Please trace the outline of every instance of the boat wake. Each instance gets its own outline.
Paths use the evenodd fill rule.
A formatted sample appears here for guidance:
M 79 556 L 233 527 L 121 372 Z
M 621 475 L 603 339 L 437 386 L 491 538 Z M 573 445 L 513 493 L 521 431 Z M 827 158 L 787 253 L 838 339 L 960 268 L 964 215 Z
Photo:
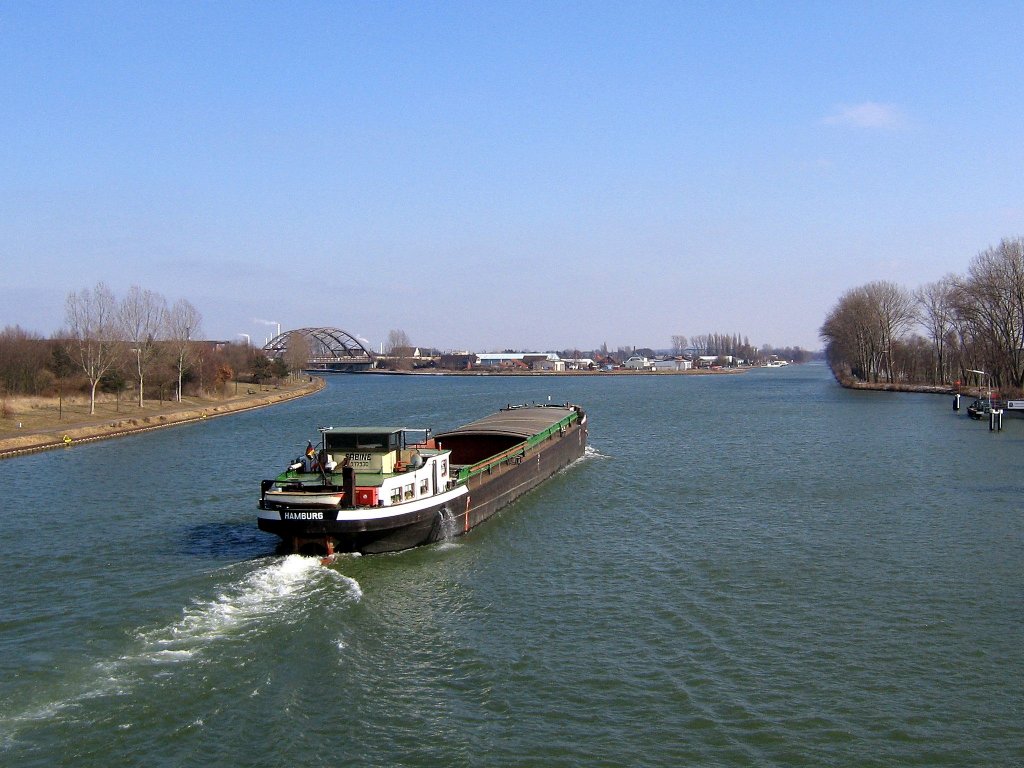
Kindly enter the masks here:
M 440 542 L 449 543 L 454 539 L 458 532 L 456 519 L 453 513 L 447 507 L 443 507 L 439 512 L 439 534 L 438 538 Z
M 301 622 L 318 596 L 327 594 L 333 603 L 361 600 L 362 591 L 357 581 L 330 568 L 321 567 L 319 558 L 290 555 L 258 566 L 253 571 L 251 562 L 229 566 L 226 570 L 232 573 L 244 568 L 246 573 L 229 579 L 212 599 L 196 598 L 183 609 L 181 618 L 170 624 L 153 629 L 140 629 L 136 633 L 137 646 L 117 659 L 97 662 L 91 669 L 82 669 L 74 683 L 56 681 L 55 690 L 0 715 L 0 753 L 14 747 L 18 739 L 18 732 L 35 724 L 51 721 L 93 699 L 128 694 L 133 687 L 153 675 L 165 676 L 168 666 L 202 658 L 204 653 L 219 644 L 242 641 L 285 623 Z
M 585 445 L 584 453 L 581 459 L 606 459 L 611 457 L 602 453 L 591 445 Z
M 260 631 L 268 626 L 268 620 L 289 622 L 298 620 L 302 613 L 301 604 L 327 589 L 336 590 L 339 583 L 346 588 L 349 600 L 357 601 L 363 596 L 358 582 L 330 568 L 324 568 L 318 558 L 290 555 L 249 573 L 240 579 L 225 586 L 213 600 L 196 600 L 184 609 L 181 619 L 170 625 L 137 634 L 144 647 L 138 655 L 121 660 L 135 659 L 156 662 L 173 662 L 191 658 L 218 640 L 241 637 Z
M 62 716 L 64 712 L 72 710 L 90 700 L 110 695 L 119 695 L 124 691 L 117 681 L 107 675 L 93 680 L 68 695 L 47 701 L 34 702 L 17 711 L 11 711 L 0 715 L 0 754 L 17 748 L 19 731 L 34 724 L 52 721 Z

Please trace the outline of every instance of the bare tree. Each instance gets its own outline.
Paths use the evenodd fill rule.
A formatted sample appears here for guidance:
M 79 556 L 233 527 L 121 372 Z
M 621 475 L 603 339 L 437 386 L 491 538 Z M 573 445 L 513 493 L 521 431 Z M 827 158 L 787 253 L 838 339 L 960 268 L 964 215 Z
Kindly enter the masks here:
M 907 290 L 896 284 L 889 281 L 875 281 L 864 286 L 865 295 L 869 303 L 869 310 L 874 317 L 881 347 L 887 380 L 891 382 L 896 379 L 893 363 L 895 343 L 902 339 L 913 324 L 915 316 L 913 299 Z
M 103 376 L 119 362 L 120 353 L 123 347 L 119 333 L 116 297 L 104 283 L 100 282 L 92 289 L 83 289 L 77 293 L 71 292 L 66 299 L 66 322 L 68 336 L 72 343 L 73 355 L 87 377 L 90 387 L 90 415 L 95 413 L 96 388 Z
M 1024 386 L 1024 240 L 1019 238 L 1014 240 L 1003 240 L 999 246 L 979 253 L 971 263 L 967 277 L 958 283 L 956 294 L 956 311 L 960 319 L 967 327 L 966 332 L 973 342 L 973 355 L 999 385 L 1008 385 L 1018 388 Z
M 829 314 L 819 333 L 826 342 L 829 361 L 838 378 L 845 372 L 874 383 L 883 375 L 888 380 L 947 382 L 958 371 L 960 380 L 971 380 L 981 370 L 995 387 L 1021 391 L 1024 387 L 1024 238 L 1004 239 L 998 246 L 981 252 L 972 260 L 966 277 L 950 275 L 915 291 L 913 295 L 889 282 L 873 282 L 847 292 Z M 911 334 L 917 324 L 926 332 L 927 340 Z
M 397 329 L 393 329 L 389 331 L 385 347 L 386 354 L 398 356 L 402 351 L 410 349 L 412 345 L 408 336 L 404 330 Z
M 54 375 L 48 368 L 51 353 L 48 344 L 42 338 L 15 325 L 4 328 L 0 333 L 0 393 L 11 394 L 36 394 L 53 381 Z
M 169 311 L 167 325 L 168 339 L 176 359 L 177 365 L 177 399 L 180 403 L 182 399 L 182 384 L 185 369 L 194 348 L 194 342 L 199 332 L 201 324 L 201 315 L 191 303 L 184 299 L 179 299 Z
M 385 352 L 391 359 L 387 364 L 389 368 L 400 370 L 411 370 L 413 366 L 413 351 L 411 342 L 405 330 L 390 330 L 385 346 Z
M 284 361 L 289 371 L 294 374 L 301 372 L 309 363 L 311 355 L 311 349 L 307 336 L 303 334 L 293 332 L 288 335 L 287 347 L 283 355 Z
M 676 355 L 682 355 L 688 346 L 688 341 L 686 335 L 671 335 L 673 353 Z
M 875 312 L 864 286 L 847 291 L 828 315 L 819 332 L 822 339 L 826 341 L 826 353 L 831 367 L 838 378 L 851 375 L 864 381 L 877 381 L 882 353 L 882 344 Z
M 927 332 L 932 346 L 933 362 L 931 382 L 937 384 L 947 381 L 951 372 L 948 351 L 953 333 L 954 309 L 953 296 L 956 280 L 955 276 L 949 275 L 939 280 L 927 284 L 917 290 L 915 294 L 918 305 L 918 320 Z
M 159 353 L 160 349 L 158 341 L 164 332 L 167 320 L 167 305 L 163 296 L 150 290 L 144 290 L 137 286 L 133 286 L 120 304 L 120 319 L 124 332 L 125 339 L 129 346 L 129 352 L 134 354 L 135 373 L 138 383 L 139 408 L 144 408 L 144 380 L 147 371 Z

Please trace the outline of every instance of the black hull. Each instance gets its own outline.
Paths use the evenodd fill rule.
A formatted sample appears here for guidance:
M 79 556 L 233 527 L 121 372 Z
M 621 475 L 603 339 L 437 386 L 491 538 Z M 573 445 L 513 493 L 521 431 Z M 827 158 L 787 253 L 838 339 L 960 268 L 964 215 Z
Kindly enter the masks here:
M 461 525 L 460 533 L 465 533 L 486 520 L 584 455 L 586 445 L 587 429 L 585 424 L 576 423 L 563 436 L 553 438 L 530 452 L 519 462 L 512 461 L 501 465 L 489 474 L 480 475 L 468 481 L 469 495 L 468 509 L 457 520 Z
M 415 512 L 379 519 L 335 520 L 336 511 L 327 511 L 322 520 L 275 520 L 260 518 L 258 524 L 261 530 L 278 535 L 282 540 L 279 551 L 312 554 L 329 554 L 337 552 L 354 552 L 373 554 L 398 551 L 450 539 L 468 532 L 582 456 L 586 448 L 587 430 L 586 421 L 582 418 L 561 434 L 552 437 L 521 455 L 512 457 L 467 480 L 468 494 Z
M 453 529 L 452 520 L 465 504 L 465 495 L 454 502 L 442 502 L 415 512 L 381 519 L 370 518 L 339 521 L 331 519 L 337 511 L 327 511 L 323 520 L 272 520 L 260 518 L 257 523 L 261 530 L 278 535 L 282 540 L 279 548 L 284 552 L 296 552 L 312 554 L 327 554 L 335 552 L 355 552 L 370 554 L 398 551 L 449 538 Z

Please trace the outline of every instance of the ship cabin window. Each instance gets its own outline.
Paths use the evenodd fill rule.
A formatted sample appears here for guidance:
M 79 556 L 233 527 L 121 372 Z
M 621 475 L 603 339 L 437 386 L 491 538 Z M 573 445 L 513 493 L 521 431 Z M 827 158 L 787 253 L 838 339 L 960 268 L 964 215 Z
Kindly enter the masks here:
M 402 499 L 401 496 L 401 491 L 398 487 L 392 490 L 391 497 L 391 503 L 396 504 L 400 503 Z
M 422 479 L 420 486 L 420 494 L 421 496 L 429 494 L 429 479 Z
M 415 494 L 415 488 L 414 483 L 410 483 L 404 486 L 404 497 L 406 500 L 413 499 Z
M 347 432 L 326 432 L 324 436 L 325 440 L 325 446 L 329 452 L 347 453 L 352 452 L 384 452 L 398 450 L 400 446 L 400 432 L 360 431 Z

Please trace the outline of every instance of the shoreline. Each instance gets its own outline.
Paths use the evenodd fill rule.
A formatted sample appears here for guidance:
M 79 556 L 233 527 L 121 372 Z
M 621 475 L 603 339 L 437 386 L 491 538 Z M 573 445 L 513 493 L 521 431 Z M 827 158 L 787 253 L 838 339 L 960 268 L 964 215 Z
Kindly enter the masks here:
M 313 376 L 309 381 L 292 388 L 275 390 L 257 395 L 210 405 L 189 404 L 187 400 L 178 407 L 156 410 L 150 415 L 102 420 L 94 416 L 89 420 L 70 421 L 56 426 L 35 429 L 30 432 L 0 439 L 0 460 L 62 447 L 70 447 L 78 443 L 91 442 L 192 423 L 260 408 L 316 393 L 325 386 L 324 378 Z
M 959 395 L 967 397 L 982 397 L 984 393 L 984 387 L 958 386 L 947 384 L 936 385 L 907 383 L 865 382 L 851 378 L 838 376 L 833 369 L 833 377 L 837 384 L 845 389 L 863 391 L 908 393 L 915 394 Z
M 650 370 L 634 370 L 618 369 L 610 371 L 595 370 L 567 371 L 549 371 L 489 370 L 482 369 L 464 370 L 425 369 L 403 371 L 399 370 L 371 369 L 352 373 L 315 371 L 311 373 L 315 375 L 327 374 L 332 375 L 406 375 L 429 376 L 505 376 L 514 377 L 549 376 L 553 377 L 576 376 L 625 376 L 643 375 L 664 376 L 687 375 L 731 375 L 742 374 L 757 368 L 741 368 L 675 370 L 658 371 Z
M 845 383 L 837 380 L 841 387 L 854 390 L 910 393 L 929 394 L 952 395 L 958 394 L 956 388 L 949 385 L 931 385 L 888 383 L 878 383 L 856 382 Z M 972 387 L 964 387 L 960 389 L 959 394 L 967 396 L 977 396 Z
M 888 383 L 842 382 L 837 379 L 837 383 L 843 388 L 856 391 L 879 392 L 890 392 L 916 394 L 926 394 L 952 396 L 958 395 L 969 398 L 981 398 L 986 396 L 986 389 L 982 387 L 972 386 L 935 385 Z

